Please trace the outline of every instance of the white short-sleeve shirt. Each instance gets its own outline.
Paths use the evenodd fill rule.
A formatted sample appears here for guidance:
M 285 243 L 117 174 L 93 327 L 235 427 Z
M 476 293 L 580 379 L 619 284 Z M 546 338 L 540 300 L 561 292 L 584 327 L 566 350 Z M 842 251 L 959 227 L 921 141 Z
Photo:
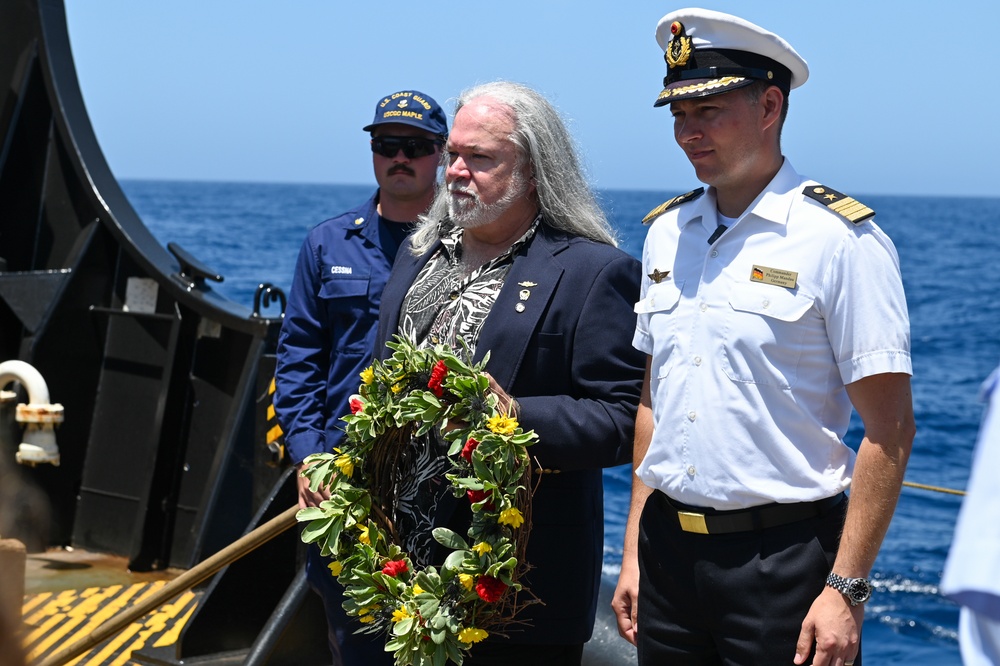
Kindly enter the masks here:
M 683 503 L 726 510 L 777 502 L 813 501 L 833 495 L 849 487 L 855 454 L 843 441 L 852 409 L 844 385 L 878 373 L 911 373 L 908 317 L 896 250 L 887 236 L 871 220 L 855 225 L 802 193 L 804 186 L 817 184 L 798 175 L 787 160 L 774 178 L 736 223 L 710 246 L 707 241 L 718 225 L 714 191 L 668 210 L 656 219 L 648 233 L 643 252 L 643 278 L 634 345 L 651 356 L 651 390 L 654 430 L 650 447 L 637 472 L 644 483 Z
M 983 385 L 982 393 L 987 405 L 975 450 L 967 492 L 960 511 L 941 586 L 943 593 L 959 603 L 1000 622 L 1000 488 L 996 481 L 997 471 L 1000 467 L 1000 368 L 997 368 Z

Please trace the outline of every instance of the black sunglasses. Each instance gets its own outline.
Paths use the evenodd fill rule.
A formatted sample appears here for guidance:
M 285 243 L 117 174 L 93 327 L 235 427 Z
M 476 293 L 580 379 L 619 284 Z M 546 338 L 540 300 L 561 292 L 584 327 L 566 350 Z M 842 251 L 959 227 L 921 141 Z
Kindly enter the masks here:
M 371 151 L 388 158 L 394 158 L 401 148 L 407 159 L 415 159 L 433 154 L 443 142 L 439 140 L 415 137 L 378 136 L 371 139 Z

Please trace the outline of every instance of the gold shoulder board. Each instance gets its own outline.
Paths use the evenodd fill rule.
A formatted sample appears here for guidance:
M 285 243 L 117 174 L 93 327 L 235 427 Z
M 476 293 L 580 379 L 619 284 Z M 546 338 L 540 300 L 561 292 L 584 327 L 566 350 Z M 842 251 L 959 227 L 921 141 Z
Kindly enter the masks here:
M 701 187 L 686 193 L 675 197 L 661 204 L 648 213 L 642 220 L 643 225 L 651 222 L 657 217 L 672 208 L 683 203 L 694 200 L 704 193 L 705 189 Z
M 875 215 L 875 211 L 854 199 L 828 187 L 820 185 L 809 185 L 804 188 L 803 194 L 817 201 L 854 224 L 859 224 Z

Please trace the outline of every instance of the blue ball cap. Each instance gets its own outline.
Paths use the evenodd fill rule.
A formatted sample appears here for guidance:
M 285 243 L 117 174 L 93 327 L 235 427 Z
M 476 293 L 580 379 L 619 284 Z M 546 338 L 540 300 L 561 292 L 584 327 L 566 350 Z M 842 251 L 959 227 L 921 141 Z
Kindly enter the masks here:
M 403 124 L 413 126 L 444 138 L 448 133 L 445 113 L 438 103 L 430 96 L 415 90 L 407 90 L 393 93 L 381 99 L 376 106 L 374 119 L 371 124 L 364 127 L 363 131 L 370 132 L 379 125 L 393 123 Z

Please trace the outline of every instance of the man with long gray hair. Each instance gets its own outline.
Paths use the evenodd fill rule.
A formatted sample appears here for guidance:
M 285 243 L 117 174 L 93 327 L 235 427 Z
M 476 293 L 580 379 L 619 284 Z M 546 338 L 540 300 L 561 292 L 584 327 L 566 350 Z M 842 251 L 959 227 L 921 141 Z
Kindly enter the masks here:
M 384 292 L 375 355 L 387 358 L 386 342 L 399 333 L 422 345 L 446 344 L 456 349 L 469 347 L 476 362 L 490 353 L 487 369 L 501 404 L 526 429 L 534 430 L 540 439 L 530 452 L 535 462 L 531 533 L 526 558 L 532 568 L 524 582 L 542 603 L 526 605 L 515 625 L 475 646 L 466 664 L 579 664 L 594 623 L 603 552 L 602 468 L 628 461 L 643 371 L 643 358 L 629 344 L 640 280 L 638 261 L 616 248 L 613 232 L 585 180 L 570 137 L 558 114 L 540 94 L 519 84 L 497 82 L 475 87 L 459 96 L 453 128 L 446 143 L 445 186 L 399 255 Z M 447 447 L 434 434 L 414 443 L 413 462 L 399 477 L 416 480 L 397 500 L 395 524 L 411 557 L 422 564 L 440 564 L 444 558 L 430 534 L 433 527 L 446 526 L 463 533 L 471 515 L 468 501 L 452 498 L 444 481 Z

